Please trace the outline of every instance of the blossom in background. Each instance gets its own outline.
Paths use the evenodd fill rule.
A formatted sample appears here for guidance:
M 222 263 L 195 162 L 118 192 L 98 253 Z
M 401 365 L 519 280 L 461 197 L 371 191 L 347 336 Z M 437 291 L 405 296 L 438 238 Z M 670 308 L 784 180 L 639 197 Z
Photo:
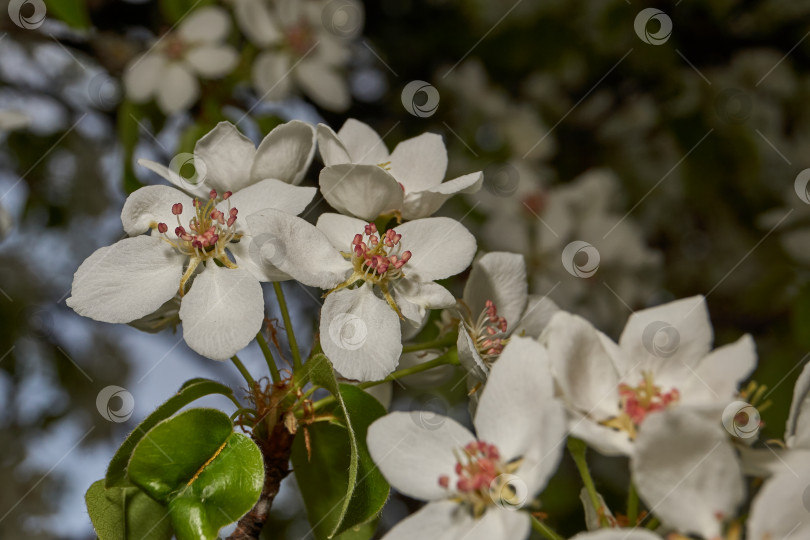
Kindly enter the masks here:
M 458 193 L 474 193 L 480 189 L 484 176 L 478 171 L 443 183 L 448 163 L 446 148 L 440 135 L 428 133 L 400 142 L 391 154 L 380 137 L 369 125 L 349 118 L 337 134 L 326 125 L 319 124 L 317 130 L 318 146 L 325 166 L 320 175 L 320 185 L 323 196 L 332 207 L 342 213 L 363 219 L 372 220 L 383 214 L 394 214 L 406 220 L 428 217 L 437 211 L 449 198 Z
M 661 536 L 651 531 L 641 528 L 635 528 L 633 529 L 604 529 L 580 533 L 570 538 L 570 540 L 663 540 Z
M 469 372 L 468 385 L 475 386 L 484 380 L 511 336 L 521 336 L 538 337 L 552 316 L 558 309 L 553 302 L 544 297 L 528 294 L 525 263 L 522 255 L 503 252 L 491 252 L 480 257 L 473 264 L 459 307 L 461 318 L 457 345 L 460 362 Z
M 21 111 L 7 109 L 5 110 L 0 110 L 0 133 L 26 127 L 30 124 L 31 120 L 29 116 Z
M 539 494 L 555 471 L 565 445 L 566 429 L 563 407 L 553 396 L 554 390 L 544 349 L 532 339 L 514 338 L 493 368 L 474 419 L 475 435 L 451 418 L 434 415 L 430 427 L 414 420 L 413 412 L 394 412 L 376 421 L 369 427 L 367 441 L 370 454 L 382 473 L 393 487 L 406 496 L 427 501 L 427 505 L 394 527 L 384 538 L 390 540 L 421 538 L 464 538 L 468 540 L 486 540 L 504 538 L 519 540 L 527 538 L 530 530 L 530 514 L 520 510 Z
M 315 227 L 300 218 L 279 212 L 266 211 L 250 217 L 247 221 L 251 227 L 275 231 L 275 237 L 267 239 L 260 250 L 266 264 L 287 274 L 306 285 L 328 290 L 321 314 L 320 337 L 324 353 L 343 376 L 359 380 L 381 380 L 396 368 L 402 349 L 402 329 L 399 321 L 410 327 L 422 325 L 428 310 L 450 307 L 456 300 L 448 290 L 433 282 L 458 274 L 468 267 L 476 250 L 475 238 L 458 222 L 449 218 L 427 218 L 406 223 L 382 233 L 374 224 L 337 214 L 322 214 Z
M 125 71 L 123 78 L 127 95 L 133 102 L 144 102 L 155 96 L 159 106 L 164 113 L 169 114 L 188 109 L 199 97 L 199 83 L 196 77 L 211 78 L 222 78 L 234 69 L 238 62 L 238 52 L 232 47 L 224 43 L 230 31 L 230 18 L 224 9 L 217 7 L 204 7 L 194 11 L 181 21 L 176 30 L 159 38 L 145 54 L 135 59 Z
M 754 499 L 746 526 L 747 534 L 746 538 L 750 540 L 801 539 L 810 537 L 810 498 L 807 493 L 810 485 L 810 462 L 805 459 L 793 463 L 790 469 L 784 468 L 766 481 Z
M 343 111 L 351 104 L 348 85 L 342 73 L 350 59 L 349 42 L 362 30 L 363 8 L 362 3 L 346 0 L 341 3 L 342 14 L 346 19 L 340 23 L 331 19 L 328 2 L 309 0 L 231 0 L 239 27 L 251 42 L 262 50 L 253 63 L 253 84 L 264 100 L 281 100 L 292 94 L 295 86 L 299 87 L 321 107 L 335 111 Z
M 647 418 L 657 412 L 676 407 L 693 406 L 719 406 L 721 410 L 735 399 L 739 385 L 754 369 L 757 359 L 753 339 L 747 334 L 733 343 L 711 351 L 713 333 L 704 298 L 695 296 L 637 312 L 630 316 L 617 344 L 580 317 L 566 312 L 559 312 L 553 316 L 539 340 L 548 348 L 553 372 L 564 400 L 568 407 L 572 433 L 606 455 L 633 455 L 633 442 L 643 429 Z

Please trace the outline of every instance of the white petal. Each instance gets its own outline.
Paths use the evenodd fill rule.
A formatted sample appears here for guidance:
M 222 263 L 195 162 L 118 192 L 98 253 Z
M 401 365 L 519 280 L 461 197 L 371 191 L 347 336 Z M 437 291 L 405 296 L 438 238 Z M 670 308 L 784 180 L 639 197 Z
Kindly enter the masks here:
M 233 356 L 253 340 L 261 328 L 264 317 L 264 301 L 260 284 L 254 276 L 245 270 L 221 268 L 209 262 L 203 270 L 195 279 L 189 292 L 183 297 L 179 314 L 183 324 L 183 336 L 189 347 L 201 355 L 216 360 L 225 360 Z
M 437 217 L 417 220 L 405 223 L 396 227 L 396 232 L 402 235 L 401 242 L 404 250 L 411 251 L 412 257 L 403 268 L 406 274 L 417 273 L 422 281 L 432 281 L 446 278 L 458 274 L 468 267 L 476 252 L 476 240 L 466 228 L 453 218 Z
M 780 472 L 767 481 L 754 499 L 747 525 L 747 538 L 751 540 L 796 540 L 810 537 L 810 511 L 807 510 L 808 488 L 810 484 L 810 461 L 796 463 L 795 470 Z
M 313 187 L 304 187 L 292 185 L 280 180 L 270 179 L 260 181 L 236 192 L 229 199 L 231 207 L 238 210 L 237 224 L 251 215 L 265 209 L 276 209 L 292 215 L 297 215 L 304 211 L 317 193 L 317 189 Z M 227 200 L 219 205 L 221 211 L 227 211 Z
M 328 110 L 339 112 L 344 111 L 349 107 L 351 100 L 348 86 L 343 75 L 333 68 L 320 62 L 304 60 L 299 63 L 295 70 L 296 77 L 299 84 L 310 98 L 320 106 Z
M 342 164 L 351 163 L 352 161 L 346 148 L 338 136 L 330 127 L 323 124 L 318 124 L 317 129 L 317 134 L 318 148 L 323 162 L 325 166 L 330 166 L 338 164 Z
M 267 237 L 260 234 L 255 240 L 251 235 L 243 236 L 241 240 L 237 243 L 232 243 L 228 246 L 228 250 L 233 257 L 238 267 L 250 272 L 259 282 L 278 282 L 292 279 L 291 276 L 265 261 L 262 252 L 262 246 Z
M 687 379 L 679 389 L 682 403 L 708 404 L 714 402 L 730 403 L 737 395 L 740 383 L 747 378 L 756 366 L 757 356 L 754 342 L 750 335 L 746 334 L 736 342 L 716 349 L 700 361 L 701 362 L 686 375 Z
M 283 99 L 289 95 L 292 81 L 290 77 L 290 57 L 284 53 L 273 51 L 265 51 L 257 56 L 252 69 L 252 81 L 263 100 L 274 101 Z
M 179 217 L 180 222 L 184 227 L 188 227 L 188 223 L 195 214 L 191 198 L 183 192 L 168 186 L 157 185 L 143 187 L 132 193 L 126 200 L 122 210 L 121 219 L 125 232 L 131 236 L 139 235 L 148 231 L 158 223 L 165 223 L 169 229 L 166 234 L 172 238 L 176 237 L 174 230 L 177 225 L 177 217 L 172 212 L 173 205 L 180 202 L 183 206 L 183 210 Z
M 323 350 L 334 366 L 345 377 L 361 381 L 372 381 L 381 380 L 395 370 L 402 350 L 401 336 L 399 318 L 386 301 L 376 296 L 371 286 L 367 284 L 353 290 L 343 289 L 330 293 L 326 298 L 321 312 L 320 333 Z
M 162 80 L 158 82 L 157 93 L 157 102 L 162 111 L 166 114 L 170 114 L 190 108 L 199 96 L 199 85 L 197 80 L 185 64 L 179 62 L 175 62 L 167 65 L 162 74 Z
M 490 540 L 498 538 L 506 539 L 525 540 L 529 537 L 531 525 L 529 515 L 524 512 L 508 510 L 495 506 L 490 506 L 482 517 L 469 523 L 466 529 L 462 528 L 454 538 L 460 538 L 466 540 Z
M 268 5 L 262 0 L 235 0 L 234 13 L 240 28 L 247 38 L 254 44 L 261 48 L 265 48 L 270 45 L 276 43 L 281 39 L 282 35 L 273 20 L 273 16 L 270 12 Z
M 409 220 L 424 218 L 434 214 L 451 196 L 461 193 L 476 193 L 480 188 L 483 181 L 483 175 L 480 171 L 466 175 L 425 190 L 412 192 L 406 192 L 402 214 L 404 219 Z
M 292 184 L 299 184 L 303 178 L 313 158 L 315 149 L 315 132 L 313 126 L 305 122 L 294 120 L 275 127 L 264 139 L 258 148 L 251 172 L 251 178 L 254 182 L 268 178 L 277 179 Z
M 230 19 L 227 13 L 223 8 L 212 6 L 206 6 L 193 11 L 179 24 L 178 31 L 181 37 L 190 42 L 215 42 L 224 40 L 227 36 L 230 29 Z
M 381 168 L 375 165 L 357 165 L 343 164 L 324 168 L 320 173 L 319 182 L 323 196 L 331 206 L 342 213 L 368 220 L 373 220 L 382 214 L 398 210 L 402 207 L 403 195 L 402 190 L 393 177 Z
M 603 455 L 608 456 L 631 456 L 634 450 L 634 443 L 628 436 L 626 432 L 606 427 L 579 413 L 569 410 L 569 429 L 570 435 L 584 441 L 591 447 Z
M 636 312 L 630 316 L 619 340 L 619 345 L 629 363 L 628 370 L 634 367 L 636 372 L 649 371 L 662 376 L 673 376 L 695 366 L 710 351 L 713 338 L 713 333 L 704 298 L 699 295 Z
M 239 55 L 232 47 L 219 45 L 203 45 L 205 46 L 196 47 L 188 52 L 185 58 L 188 63 L 195 69 L 197 73 L 206 78 L 220 78 L 230 73 L 237 66 L 239 59 Z
M 526 278 L 525 262 L 522 255 L 503 252 L 491 252 L 480 257 L 473 263 L 471 272 L 464 289 L 463 299 L 471 311 L 473 318 L 477 318 L 484 309 L 487 301 L 492 301 L 496 307 L 499 315 L 505 318 L 509 329 L 517 323 L 526 305 L 528 290 Z
M 356 234 L 363 234 L 364 228 L 369 222 L 362 220 L 335 213 L 325 213 L 319 216 L 316 226 L 329 240 L 336 249 L 342 251 L 348 251 L 351 245 L 352 240 Z
M 439 485 L 439 477 L 446 474 L 451 480 L 450 484 L 455 485 L 456 452 L 475 439 L 471 432 L 451 418 L 424 411 L 392 412 L 376 421 L 368 428 L 367 443 L 371 457 L 393 488 L 410 497 L 426 501 L 440 500 L 448 496 L 448 490 Z
M 452 293 L 442 286 L 432 282 L 421 283 L 406 278 L 393 282 L 392 293 L 399 309 L 406 318 L 420 326 L 427 314 L 427 310 L 434 309 L 443 309 L 454 305 L 456 300 Z
M 605 529 L 589 532 L 579 533 L 569 540 L 664 540 L 660 536 L 650 531 L 640 528 L 635 528 L 631 529 Z
M 375 130 L 366 124 L 357 120 L 350 118 L 343 125 L 337 134 L 340 140 L 349 154 L 352 163 L 361 164 L 379 165 L 389 161 L 389 153 L 385 144 Z
M 728 435 L 715 414 L 691 407 L 682 406 L 649 415 L 646 419 L 635 442 L 636 453 L 631 461 L 632 475 L 642 500 L 663 522 L 686 534 L 696 534 L 706 538 L 720 537 L 723 522 L 733 517 L 745 494 L 742 472 Z
M 806 364 L 795 384 L 789 415 L 786 428 L 785 440 L 789 447 L 794 448 L 801 448 L 810 450 L 810 364 Z
M 302 219 L 277 210 L 267 209 L 248 216 L 247 221 L 254 245 L 251 250 L 251 257 L 257 264 L 261 262 L 268 263 L 306 285 L 330 290 L 346 279 L 351 266 L 316 227 Z
M 467 372 L 467 377 L 476 379 L 476 383 L 485 381 L 490 369 L 484 362 L 475 346 L 472 338 L 463 323 L 459 323 L 458 330 L 457 347 L 457 351 L 460 363 Z
M 81 264 L 74 276 L 71 296 L 65 303 L 80 315 L 104 322 L 125 323 L 141 318 L 155 311 L 177 293 L 186 257 L 182 256 L 158 237 L 140 236 L 125 239 L 96 251 Z
M 546 296 L 536 295 L 529 295 L 525 310 L 521 317 L 519 322 L 511 331 L 511 335 L 524 335 L 535 338 L 539 337 L 548 324 L 554 314 L 561 310 L 556 304 Z
M 149 99 L 155 92 L 158 86 L 162 82 L 164 75 L 164 68 L 166 64 L 166 60 L 164 56 L 160 54 L 147 54 L 134 60 L 127 68 L 123 76 L 123 80 L 128 98 L 137 103 L 143 102 Z
M 422 191 L 437 187 L 443 180 L 446 173 L 448 160 L 447 153 L 442 137 L 432 133 L 425 133 L 417 137 L 406 140 L 398 144 L 391 154 L 391 172 L 405 187 L 406 193 Z
M 460 538 L 467 538 L 462 535 L 474 524 L 473 518 L 468 511 L 462 508 L 457 503 L 450 501 L 439 501 L 430 503 L 398 523 L 382 539 L 387 540 L 411 540 L 415 539 L 446 540 L 456 540 Z
M 546 346 L 555 378 L 562 392 L 564 400 L 574 409 L 599 421 L 605 420 L 619 413 L 618 376 L 615 366 L 606 348 L 610 346 L 610 340 L 602 335 L 587 321 L 578 316 L 562 311 L 554 315 L 539 341 Z
M 492 368 L 486 385 L 480 398 L 474 422 L 479 439 L 496 445 L 505 461 L 521 457 L 525 460 L 515 474 L 527 485 L 529 498 L 533 498 L 544 486 L 556 469 L 565 446 L 567 422 L 562 404 L 553 398 L 554 391 L 549 363 L 545 349 L 532 339 L 515 337 L 510 341 Z
M 238 128 L 229 122 L 219 122 L 217 126 L 198 141 L 195 146 L 194 155 L 202 160 L 205 166 L 205 172 L 204 183 L 219 190 L 237 192 L 250 184 L 250 168 L 257 150 L 252 141 L 243 135 Z

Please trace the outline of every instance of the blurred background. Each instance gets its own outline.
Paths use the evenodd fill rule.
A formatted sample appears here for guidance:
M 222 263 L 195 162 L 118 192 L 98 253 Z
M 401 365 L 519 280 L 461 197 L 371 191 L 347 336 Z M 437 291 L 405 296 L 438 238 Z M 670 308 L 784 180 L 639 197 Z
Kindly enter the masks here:
M 350 116 L 371 124 L 391 149 L 400 141 L 427 131 L 442 133 L 450 155 L 448 178 L 483 169 L 486 181 L 480 194 L 455 197 L 439 212 L 459 219 L 479 237 L 480 249 L 523 252 L 530 270 L 530 292 L 548 295 L 564 308 L 582 315 L 616 339 L 631 311 L 693 294 L 706 294 L 718 346 L 751 332 L 761 359 L 754 379 L 768 387 L 762 438 L 781 438 L 794 381 L 810 350 L 810 171 L 810 43 L 810 0 L 684 0 L 641 3 L 629 0 L 384 0 L 372 2 L 300 0 L 307 10 L 291 18 L 280 0 L 53 0 L 0 0 L 0 339 L 0 538 L 94 538 L 82 498 L 127 432 L 190 377 L 207 376 L 239 386 L 234 367 L 197 357 L 171 329 L 155 334 L 81 318 L 65 306 L 75 269 L 94 250 L 123 237 L 119 213 L 128 191 L 161 180 L 133 164 L 133 156 L 169 163 L 221 120 L 230 119 L 257 142 L 278 123 L 295 118 L 339 127 Z M 223 42 L 239 55 L 229 73 L 202 79 L 195 99 L 171 110 L 139 95 L 125 80 L 144 52 L 159 48 L 165 32 L 178 32 L 189 12 L 218 3 L 231 24 Z M 468 421 L 461 372 L 423 384 L 394 387 L 392 409 L 426 409 Z M 581 529 L 580 482 L 567 460 L 541 499 L 550 523 L 564 534 Z M 266 538 L 305 538 L 310 528 L 291 476 L 276 504 Z M 278 85 L 266 54 L 286 55 L 290 72 L 318 39 L 338 52 L 319 67 L 330 76 L 314 81 L 293 72 L 295 83 Z M 310 343 L 320 302 L 318 293 L 289 283 L 300 342 Z M 626 491 L 626 463 L 592 457 L 598 485 L 610 504 Z M 246 22 L 245 13 L 269 13 L 284 42 L 267 44 Z M 381 532 L 419 506 L 416 502 L 395 495 L 382 515 Z M 263 363 L 259 351 L 249 347 L 241 356 L 259 374 Z M 317 157 L 304 183 L 315 186 L 320 165 Z M 130 395 L 135 407 L 111 418 L 109 411 L 124 409 Z M 321 200 L 307 218 L 312 220 L 328 206 Z M 463 276 L 448 285 L 460 296 Z M 562 253 L 573 242 L 578 242 L 568 261 Z M 204 405 L 226 406 L 212 397 Z

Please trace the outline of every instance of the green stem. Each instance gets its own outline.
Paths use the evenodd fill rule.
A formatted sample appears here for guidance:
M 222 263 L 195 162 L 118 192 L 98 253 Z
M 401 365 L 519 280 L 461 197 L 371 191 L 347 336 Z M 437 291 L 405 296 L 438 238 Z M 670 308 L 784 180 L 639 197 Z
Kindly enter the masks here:
M 261 331 L 257 335 L 257 341 L 261 349 L 274 382 L 278 384 L 281 380 L 280 374 L 274 358 L 269 346 Z
M 548 540 L 566 540 L 562 536 L 557 533 L 552 529 L 540 521 L 535 517 L 531 515 L 532 524 L 533 528 Z
M 645 527 L 649 530 L 653 530 L 657 529 L 660 525 L 660 521 L 657 517 L 653 516 L 649 521 Z
M 601 526 L 606 526 L 608 525 L 594 482 L 587 465 L 586 453 L 587 447 L 585 443 L 581 440 L 570 437 L 568 439 L 568 448 L 573 458 L 588 494 L 593 507 L 597 513 Z
M 282 288 L 280 282 L 273 282 L 273 285 L 281 312 L 293 359 L 293 369 L 295 374 L 298 374 L 302 366 L 302 362 L 301 357 L 295 337 L 289 312 Z
M 434 340 L 421 343 L 417 343 L 403 346 L 402 354 L 406 353 L 425 350 L 445 348 L 456 344 L 457 340 L 457 333 L 452 333 Z
M 245 380 L 248 384 L 249 388 L 252 392 L 256 383 L 253 378 L 239 358 L 235 354 L 231 359 L 231 360 L 240 372 Z
M 627 517 L 629 526 L 635 526 L 638 518 L 639 498 L 634 482 L 630 481 L 627 503 Z

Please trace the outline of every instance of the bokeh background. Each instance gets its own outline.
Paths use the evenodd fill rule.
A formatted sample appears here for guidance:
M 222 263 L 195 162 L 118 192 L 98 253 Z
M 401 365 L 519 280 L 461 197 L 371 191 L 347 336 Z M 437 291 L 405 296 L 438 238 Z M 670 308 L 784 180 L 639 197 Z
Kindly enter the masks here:
M 517 251 L 526 255 L 532 293 L 547 294 L 565 308 L 585 316 L 615 338 L 632 310 L 695 294 L 706 294 L 718 345 L 749 332 L 756 338 L 760 361 L 754 379 L 768 386 L 762 438 L 781 438 L 793 384 L 810 350 L 810 196 L 803 171 L 810 161 L 810 0 L 683 0 L 640 3 L 634 0 L 379 0 L 344 13 L 321 1 L 324 26 L 353 29 L 341 37 L 351 54 L 339 71 L 352 93 L 347 111 L 328 110 L 301 93 L 268 102 L 250 84 L 250 60 L 256 53 L 235 22 L 229 39 L 244 60 L 228 78 L 203 84 L 201 100 L 187 111 L 167 116 L 152 105 L 132 106 L 120 81 L 133 60 L 190 9 L 217 1 L 54 0 L 41 23 L 30 29 L 7 14 L 9 1 L 0 0 L 0 110 L 20 110 L 31 119 L 26 127 L 0 135 L 0 499 L 0 538 L 93 538 L 83 501 L 84 490 L 104 473 L 108 459 L 127 432 L 190 377 L 205 376 L 239 385 L 234 368 L 198 357 L 170 329 L 156 335 L 82 319 L 65 306 L 74 271 L 89 254 L 123 236 L 118 216 L 128 190 L 160 180 L 133 165 L 133 155 L 167 163 L 222 119 L 229 119 L 257 141 L 276 124 L 294 118 L 340 127 L 348 116 L 375 127 L 389 146 L 426 131 L 442 133 L 450 155 L 449 177 L 483 169 L 486 181 L 480 194 L 456 197 L 441 210 L 476 232 L 481 249 Z M 407 383 L 394 388 L 392 408 L 422 408 L 467 419 L 461 372 L 426 387 Z M 566 461 L 541 499 L 552 524 L 564 534 L 582 529 L 578 477 Z M 310 530 L 291 478 L 274 510 L 266 538 L 304 538 Z M 316 292 L 289 284 L 300 342 L 311 341 L 320 301 Z M 592 456 L 599 487 L 611 504 L 627 489 L 626 463 Z M 132 395 L 135 409 L 125 422 L 107 420 L 96 400 L 99 392 L 112 384 Z M 381 521 L 382 531 L 418 505 L 397 495 L 387 506 Z M 588 243 L 565 266 L 562 250 L 573 241 Z M 241 357 L 259 374 L 263 360 L 251 347 Z M 10 6 L 26 18 L 34 15 L 34 6 Z M 318 157 L 304 182 L 317 184 Z M 328 207 L 321 201 L 309 219 Z M 450 283 L 460 295 L 461 280 Z

